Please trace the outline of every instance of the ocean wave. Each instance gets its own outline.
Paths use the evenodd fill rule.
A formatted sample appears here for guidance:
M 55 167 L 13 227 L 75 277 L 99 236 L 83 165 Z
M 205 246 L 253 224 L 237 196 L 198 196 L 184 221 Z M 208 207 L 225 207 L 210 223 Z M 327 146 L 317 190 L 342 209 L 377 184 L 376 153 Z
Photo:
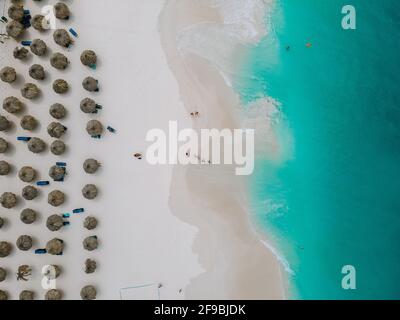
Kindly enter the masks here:
M 193 54 L 207 60 L 218 70 L 228 86 L 232 87 L 236 80 L 240 79 L 247 80 L 248 75 L 241 73 L 240 67 L 236 58 L 241 50 L 248 50 L 251 46 L 256 44 L 270 32 L 274 32 L 270 23 L 273 4 L 275 0 L 201 0 L 201 4 L 215 9 L 219 12 L 222 22 L 208 21 L 190 25 L 180 30 L 177 34 L 177 44 L 178 50 L 181 55 Z M 242 128 L 250 128 L 255 130 L 255 153 L 272 161 L 281 162 L 289 156 L 288 146 L 291 146 L 291 141 L 282 141 L 280 132 L 288 132 L 286 122 L 282 112 L 280 103 L 271 97 L 261 95 L 245 105 L 238 106 L 241 110 L 237 110 L 240 114 Z M 291 275 L 295 274 L 287 260 L 268 242 L 262 241 L 263 245 L 275 256 L 284 270 Z M 286 206 L 282 203 L 280 207 L 269 208 L 270 212 L 275 209 L 283 214 Z M 252 81 L 259 83 L 263 80 L 253 77 Z
M 242 41 L 251 42 L 256 42 L 266 35 L 267 29 L 266 18 L 272 5 L 272 0 L 204 0 L 202 3 L 218 10 L 222 18 L 224 25 L 230 27 L 230 31 L 235 32 L 237 37 L 239 37 Z
M 217 67 L 224 76 L 226 80 L 232 78 L 232 74 L 235 74 L 237 65 L 234 58 L 240 48 L 256 43 L 267 34 L 269 18 L 267 19 L 273 0 L 202 0 L 200 5 L 208 6 L 217 10 L 223 23 L 213 22 L 203 22 L 190 25 L 179 31 L 177 35 L 177 42 L 178 50 L 181 55 L 190 54 L 194 54 L 207 60 Z
M 239 37 L 242 41 L 251 42 L 255 42 L 265 36 L 267 31 L 266 16 L 269 11 L 268 9 L 272 6 L 272 0 L 206 0 L 209 4 L 211 6 L 219 11 L 225 25 L 230 27 L 230 31 L 235 32 L 237 37 Z
M 294 276 L 295 274 L 294 270 L 291 267 L 288 261 L 282 256 L 279 253 L 275 248 L 274 246 L 273 246 L 269 243 L 265 241 L 261 241 L 265 247 L 267 247 L 271 252 L 277 259 L 282 266 L 285 271 L 291 275 Z
M 241 125 L 243 128 L 254 129 L 255 133 L 255 153 L 259 159 L 265 159 L 278 164 L 281 164 L 293 157 L 293 140 L 290 128 L 281 107 L 281 103 L 273 98 L 267 96 L 263 96 L 244 105 L 240 105 L 240 110 L 237 110 L 240 115 Z

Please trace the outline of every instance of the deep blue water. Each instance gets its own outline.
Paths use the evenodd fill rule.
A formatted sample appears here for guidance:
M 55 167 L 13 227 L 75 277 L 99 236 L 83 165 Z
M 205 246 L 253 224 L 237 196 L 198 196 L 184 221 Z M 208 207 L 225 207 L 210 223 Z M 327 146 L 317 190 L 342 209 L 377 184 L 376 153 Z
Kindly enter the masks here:
M 276 126 L 277 131 L 287 130 L 281 137 L 291 135 L 293 142 L 292 156 L 278 163 L 260 159 L 250 183 L 254 213 L 259 221 L 271 234 L 295 273 L 290 279 L 292 298 L 315 299 L 400 299 L 400 63 L 400 2 L 393 0 L 279 0 L 275 7 L 272 20 L 273 32 L 251 49 L 250 56 L 242 71 L 246 76 L 236 83 L 236 88 L 245 103 L 258 99 L 261 95 L 273 97 L 281 103 L 281 114 L 289 128 Z M 355 6 L 357 13 L 357 30 L 346 31 L 341 28 L 341 7 L 350 3 Z M 357 272 L 357 290 L 343 290 L 341 286 L 341 270 L 344 265 L 353 265 Z M 305 47 L 307 42 L 313 43 L 311 48 Z M 280 144 L 289 143 L 283 137 Z

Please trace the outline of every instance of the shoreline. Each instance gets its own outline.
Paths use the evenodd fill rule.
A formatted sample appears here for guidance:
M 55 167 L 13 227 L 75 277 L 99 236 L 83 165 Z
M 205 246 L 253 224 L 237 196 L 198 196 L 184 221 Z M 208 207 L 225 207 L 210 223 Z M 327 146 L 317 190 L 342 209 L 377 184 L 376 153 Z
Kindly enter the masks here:
M 199 258 L 199 262 L 206 271 L 194 278 L 186 289 L 186 299 L 284 299 L 286 295 L 286 284 L 278 258 L 263 244 L 264 238 L 252 224 L 248 208 L 244 179 L 234 175 L 232 166 L 178 166 L 174 167 L 170 197 L 170 209 L 181 220 L 197 227 L 198 231 L 193 248 Z M 226 83 L 222 73 L 211 64 L 209 60 L 195 54 L 181 55 L 177 41 L 178 32 L 204 22 L 221 24 L 223 22 L 216 9 L 177 0 L 170 0 L 165 6 L 160 16 L 159 27 L 163 45 L 170 67 L 179 83 L 181 97 L 188 113 L 198 111 L 202 116 L 193 122 L 193 128 L 198 130 L 202 128 L 237 128 L 240 122 L 238 97 Z

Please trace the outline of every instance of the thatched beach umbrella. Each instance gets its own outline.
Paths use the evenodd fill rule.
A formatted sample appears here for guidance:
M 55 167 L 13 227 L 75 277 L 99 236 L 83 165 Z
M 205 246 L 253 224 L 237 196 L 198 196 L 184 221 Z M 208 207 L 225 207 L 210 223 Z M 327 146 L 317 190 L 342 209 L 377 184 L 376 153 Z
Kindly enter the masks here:
M 66 69 L 69 64 L 69 62 L 67 58 L 64 54 L 60 53 L 55 53 L 51 56 L 50 61 L 51 65 L 55 68 L 61 70 L 62 70 Z
M 6 31 L 9 36 L 15 39 L 18 39 L 24 32 L 24 26 L 19 22 L 15 20 L 11 20 L 11 21 L 7 23 L 6 27 Z
M 89 230 L 92 230 L 96 228 L 98 223 L 97 219 L 94 217 L 88 216 L 90 217 L 86 217 L 83 224 L 84 227 Z
M 16 47 L 13 52 L 13 56 L 14 58 L 19 60 L 23 60 L 27 58 L 29 54 L 29 52 L 26 48 L 22 47 L 23 48 L 17 47 Z
M 10 243 L 5 241 L 1 241 L 0 244 L 0 258 L 4 258 L 8 256 L 11 253 L 12 247 Z
M 0 267 L 0 282 L 3 282 L 7 277 L 7 272 L 4 268 Z
M 50 136 L 54 138 L 60 138 L 64 135 L 67 128 L 60 123 L 58 122 L 53 122 L 49 124 L 47 128 L 47 131 Z
M 16 242 L 16 246 L 22 251 L 27 251 L 31 249 L 33 245 L 33 241 L 32 237 L 31 237 L 27 235 L 23 235 L 19 237 L 18 238 Z
M 86 50 L 84 51 L 83 51 L 80 58 L 83 65 L 87 66 L 91 66 L 96 65 L 97 61 L 97 56 L 95 52 L 91 50 Z
M 53 36 L 55 43 L 63 47 L 68 48 L 73 42 L 73 41 L 66 30 L 64 29 L 58 29 L 54 31 Z
M 68 93 L 69 87 L 68 82 L 62 79 L 58 79 L 53 82 L 53 89 L 56 93 L 61 94 L 65 94 L 67 91 Z
M 36 129 L 38 125 L 38 121 L 33 116 L 29 115 L 25 115 L 21 120 L 20 123 L 21 127 L 25 130 L 32 131 Z
M 28 49 L 24 48 L 26 47 L 19 48 L 21 47 L 16 47 L 13 52 L 13 56 L 15 59 L 22 60 L 26 59 L 28 57 L 29 53 Z
M 8 119 L 3 116 L 0 116 L 0 131 L 6 131 L 10 128 L 11 124 Z
M 0 301 L 3 301 L 8 300 L 8 293 L 6 291 L 2 290 L 0 290 Z
M 14 114 L 18 113 L 24 108 L 24 104 L 17 98 L 15 96 L 11 96 L 6 98 L 3 100 L 3 109 L 12 114 Z
M 45 71 L 43 66 L 38 64 L 35 64 L 31 66 L 29 70 L 29 74 L 33 79 L 38 80 L 44 80 L 46 76 Z
M 6 66 L 7 67 L 3 67 L 0 71 L 0 79 L 4 82 L 9 83 L 13 83 L 17 78 L 17 74 L 14 68 Z
M 8 16 L 12 19 L 17 21 L 21 21 L 23 19 L 24 15 L 24 9 L 22 5 L 18 3 L 11 5 L 8 10 Z
M 4 208 L 9 209 L 10 209 L 16 206 L 18 199 L 17 201 L 17 197 L 14 193 L 8 192 L 4 192 L 0 197 L 0 203 Z
M 0 153 L 6 153 L 8 149 L 8 142 L 4 139 L 0 137 Z
M 45 42 L 43 40 L 39 39 L 34 39 L 31 44 L 30 47 L 32 53 L 38 56 L 44 56 L 47 52 L 47 46 Z
M 44 16 L 40 14 L 36 14 L 38 15 L 34 15 L 31 20 L 31 24 L 34 29 L 41 32 L 46 30 L 48 26 L 48 23 Z
M 22 191 L 22 196 L 24 199 L 29 201 L 35 199 L 38 195 L 38 189 L 33 186 L 25 186 Z
M 46 247 L 46 251 L 51 255 L 59 255 L 63 253 L 64 248 L 64 244 L 63 240 L 55 238 L 47 242 Z
M 80 106 L 81 111 L 85 112 L 83 113 L 91 114 L 96 112 L 97 110 L 97 106 L 96 102 L 92 99 L 88 98 L 86 98 L 81 101 Z
M 34 296 L 35 296 L 34 292 L 29 290 L 24 290 L 20 293 L 19 297 L 19 300 L 26 300 L 24 301 L 34 300 Z
M 45 272 L 44 270 L 44 275 L 49 279 L 57 279 L 61 274 L 61 268 L 57 265 L 48 265 L 46 268 Z
M 49 175 L 52 179 L 56 181 L 60 181 L 60 180 L 64 179 L 64 178 L 66 174 L 66 168 L 55 165 L 56 166 L 52 166 L 49 171 Z
M 94 286 L 90 285 L 86 286 L 81 289 L 80 295 L 83 301 L 84 300 L 95 300 L 96 298 L 97 292 Z
M 16 246 L 22 251 L 27 251 L 31 249 L 33 245 L 33 241 L 31 237 L 27 235 L 23 235 L 19 237 L 16 242 Z
M 56 5 L 55 3 L 54 9 L 56 18 L 64 20 L 68 20 L 70 16 L 70 12 L 69 8 L 65 3 L 59 2 Z
M 85 273 L 90 274 L 94 273 L 95 272 L 97 268 L 97 264 L 95 260 L 89 259 L 88 258 L 85 262 Z
M 50 108 L 49 112 L 52 117 L 59 120 L 64 118 L 66 116 L 66 112 L 67 112 L 65 107 L 61 104 L 57 103 L 54 103 Z
M 11 170 L 11 167 L 9 163 L 3 160 L 1 160 L 0 163 L 0 176 L 4 176 L 9 174 Z
M 90 92 L 95 92 L 99 91 L 98 82 L 98 80 L 94 79 L 95 78 L 88 76 L 90 77 L 86 77 L 82 82 L 82 84 L 83 88 Z
M 35 222 L 37 218 L 37 212 L 29 208 L 23 209 L 20 215 L 20 220 L 25 224 L 31 224 Z
M 67 129 L 67 128 L 60 123 L 58 122 L 53 122 L 49 124 L 47 128 L 47 131 L 50 136 L 54 138 L 61 138 L 64 134 Z
M 86 184 L 82 190 L 82 194 L 84 197 L 85 198 L 91 200 L 97 197 L 98 193 L 98 190 L 96 186 L 92 184 Z
M 97 120 L 90 120 L 87 124 L 86 128 L 87 132 L 90 136 L 95 137 L 100 136 L 103 132 L 103 125 Z
M 59 215 L 55 214 L 48 217 L 46 223 L 47 228 L 51 231 L 57 231 L 61 229 L 64 225 L 64 221 L 62 217 Z
M 89 174 L 93 174 L 98 170 L 101 165 L 100 164 L 97 160 L 93 159 L 88 159 L 84 161 L 83 167 L 84 171 Z
M 17 281 L 21 280 L 26 281 L 28 281 L 28 278 L 31 274 L 32 270 L 30 266 L 28 265 L 20 265 L 17 270 Z
M 24 182 L 30 183 L 31 182 L 35 180 L 36 176 L 37 175 L 35 170 L 31 167 L 27 166 L 25 166 L 21 168 L 18 174 L 19 178 Z
M 48 203 L 52 206 L 57 207 L 63 204 L 65 200 L 65 197 L 64 193 L 58 190 L 53 190 L 55 191 L 50 192 L 48 196 Z
M 46 148 L 46 145 L 44 141 L 39 138 L 32 138 L 28 143 L 28 148 L 31 152 L 36 154 L 39 153 L 43 152 Z
M 66 146 L 64 142 L 60 140 L 56 140 L 54 141 L 53 141 L 50 147 L 51 153 L 55 155 L 62 155 L 65 151 L 66 150 Z
M 36 99 L 40 94 L 40 90 L 35 84 L 31 83 L 27 83 L 22 87 L 21 92 L 22 96 L 27 99 Z
M 20 123 L 21 127 L 25 130 L 32 131 L 36 129 L 38 125 L 38 121 L 33 116 L 29 115 L 25 115 L 21 120 Z
M 98 240 L 97 236 L 90 236 L 86 238 L 85 238 L 83 242 L 83 245 L 84 249 L 89 250 L 87 251 L 92 251 L 98 248 Z
M 60 290 L 56 289 L 52 289 L 48 291 L 47 291 L 45 295 L 45 300 L 61 300 L 62 298 L 62 292 Z

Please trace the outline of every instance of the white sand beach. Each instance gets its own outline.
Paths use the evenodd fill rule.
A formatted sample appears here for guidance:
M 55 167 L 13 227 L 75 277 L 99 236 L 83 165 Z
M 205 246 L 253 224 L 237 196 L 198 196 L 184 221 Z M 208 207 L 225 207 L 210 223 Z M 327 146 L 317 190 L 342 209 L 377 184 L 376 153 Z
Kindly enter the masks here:
M 186 291 L 188 298 L 215 299 L 281 299 L 285 297 L 285 280 L 282 276 L 279 264 L 275 256 L 262 244 L 260 236 L 255 231 L 250 220 L 244 179 L 235 175 L 232 167 L 228 166 L 177 166 L 174 170 L 171 193 L 171 208 L 181 219 L 198 227 L 199 231 L 196 235 L 194 251 L 199 254 L 200 263 L 207 271 L 192 280 Z M 210 6 L 211 2 L 203 2 L 171 0 L 166 5 L 160 19 L 160 27 L 163 44 L 167 54 L 169 63 L 178 81 L 183 102 L 188 112 L 199 111 L 201 116 L 193 121 L 193 127 L 198 130 L 205 128 L 240 128 L 239 103 L 238 98 L 227 84 L 221 72 L 229 63 L 235 63 L 235 52 L 226 52 L 227 46 L 217 44 L 218 49 L 212 48 L 212 42 L 225 26 L 222 15 L 217 6 Z M 182 55 L 182 31 L 188 39 L 193 39 L 194 44 L 183 44 L 192 50 Z M 230 61 L 221 60 L 221 47 Z M 212 53 L 205 52 L 208 44 Z M 207 33 L 199 35 L 205 28 Z M 197 31 L 193 34 L 189 33 L 193 30 Z
M 26 289 L 35 291 L 37 299 L 43 299 L 45 292 L 41 287 L 41 267 L 49 263 L 62 266 L 63 272 L 57 282 L 57 287 L 64 292 L 63 299 L 79 299 L 80 289 L 86 285 L 94 285 L 98 292 L 97 299 L 281 299 L 285 296 L 285 279 L 277 259 L 260 241 L 265 239 L 254 232 L 248 213 L 245 187 L 242 180 L 233 175 L 231 168 L 222 166 L 152 166 L 144 160 L 135 159 L 134 153 L 145 153 L 148 145 L 145 140 L 147 131 L 153 128 L 168 129 L 168 121 L 178 121 L 179 128 L 235 128 L 238 100 L 221 75 L 207 60 L 195 55 L 182 56 L 178 51 L 177 34 L 184 27 L 202 21 L 221 21 L 216 8 L 200 6 L 198 1 L 160 0 L 121 0 L 114 2 L 103 0 L 72 1 L 65 1 L 73 12 L 69 21 L 57 21 L 57 28 L 74 28 L 79 35 L 71 49 L 65 50 L 54 43 L 51 32 L 39 33 L 31 28 L 24 34 L 23 41 L 41 37 L 47 44 L 52 52 L 63 52 L 72 63 L 64 72 L 51 67 L 48 57 L 31 56 L 25 63 L 14 59 L 11 54 L 17 43 L 11 39 L 0 45 L 0 68 L 7 65 L 15 67 L 19 80 L 12 84 L 0 83 L 0 100 L 12 95 L 21 98 L 27 107 L 22 114 L 12 115 L 1 109 L 1 113 L 14 123 L 12 130 L 0 133 L 11 145 L 10 151 L 0 155 L 0 159 L 12 163 L 13 169 L 9 175 L 0 177 L 0 194 L 7 191 L 20 195 L 25 184 L 18 179 L 18 169 L 27 164 L 40 171 L 40 180 L 49 180 L 48 169 L 58 161 L 67 161 L 68 175 L 64 182 L 51 182 L 50 186 L 40 187 L 40 196 L 29 203 L 20 197 L 18 206 L 9 210 L 0 208 L 0 215 L 8 222 L 0 231 L 0 240 L 13 243 L 12 255 L 0 259 L 0 266 L 8 270 L 8 278 L 0 284 L 0 289 L 8 292 L 10 299 L 18 299 L 19 292 Z M 55 102 L 63 103 L 68 110 L 67 118 L 61 121 L 68 129 L 64 140 L 68 148 L 66 155 L 56 157 L 48 151 L 39 155 L 30 154 L 25 143 L 16 140 L 17 136 L 38 136 L 49 144 L 53 141 L 46 132 L 47 125 L 53 120 L 47 110 Z M 43 248 L 48 240 L 55 237 L 65 240 L 65 250 L 63 256 L 35 255 L 33 251 L 23 252 L 16 249 L 15 240 L 22 234 L 32 235 L 35 249 Z M 79 207 L 85 207 L 85 213 L 70 217 L 71 225 L 52 233 L 46 227 L 46 218 L 51 214 L 68 212 Z M 100 140 L 93 139 L 85 131 L 86 124 L 91 118 L 117 129 L 116 134 L 106 132 Z M 33 82 L 41 88 L 42 94 L 38 100 L 30 101 L 22 98 L 19 90 L 25 82 Z M 83 114 L 79 108 L 80 100 L 89 96 L 104 108 L 96 115 Z M 18 122 L 23 114 L 31 114 L 39 120 L 40 126 L 33 134 L 22 130 Z M 93 49 L 99 57 L 97 69 L 93 70 L 82 65 L 79 58 L 84 49 Z M 47 204 L 47 194 L 56 188 L 66 193 L 68 199 L 60 208 L 54 208 Z M 19 219 L 20 210 L 28 207 L 37 210 L 41 217 L 32 225 L 25 225 Z M 102 168 L 94 176 L 86 175 L 81 166 L 86 158 L 95 158 L 101 162 Z M 33 63 L 41 63 L 48 73 L 45 81 L 36 81 L 29 77 L 28 70 Z M 96 184 L 101 192 L 95 200 L 85 200 L 81 194 L 81 188 L 88 183 Z M 70 93 L 60 96 L 52 91 L 52 82 L 60 77 L 70 83 Z M 31 265 L 33 273 L 28 282 L 16 281 L 15 272 L 20 264 Z M 89 75 L 99 80 L 100 92 L 92 94 L 82 88 L 81 81 Z M 100 247 L 91 253 L 83 249 L 82 240 L 89 235 L 98 235 Z M 83 228 L 83 219 L 89 214 L 99 219 L 99 226 L 91 232 Z M 39 13 L 42 4 L 55 4 L 55 0 L 38 2 L 25 0 L 32 14 Z M 84 260 L 94 258 L 99 266 L 94 274 L 84 274 Z M 201 112 L 200 120 L 194 122 L 189 113 L 196 110 Z

